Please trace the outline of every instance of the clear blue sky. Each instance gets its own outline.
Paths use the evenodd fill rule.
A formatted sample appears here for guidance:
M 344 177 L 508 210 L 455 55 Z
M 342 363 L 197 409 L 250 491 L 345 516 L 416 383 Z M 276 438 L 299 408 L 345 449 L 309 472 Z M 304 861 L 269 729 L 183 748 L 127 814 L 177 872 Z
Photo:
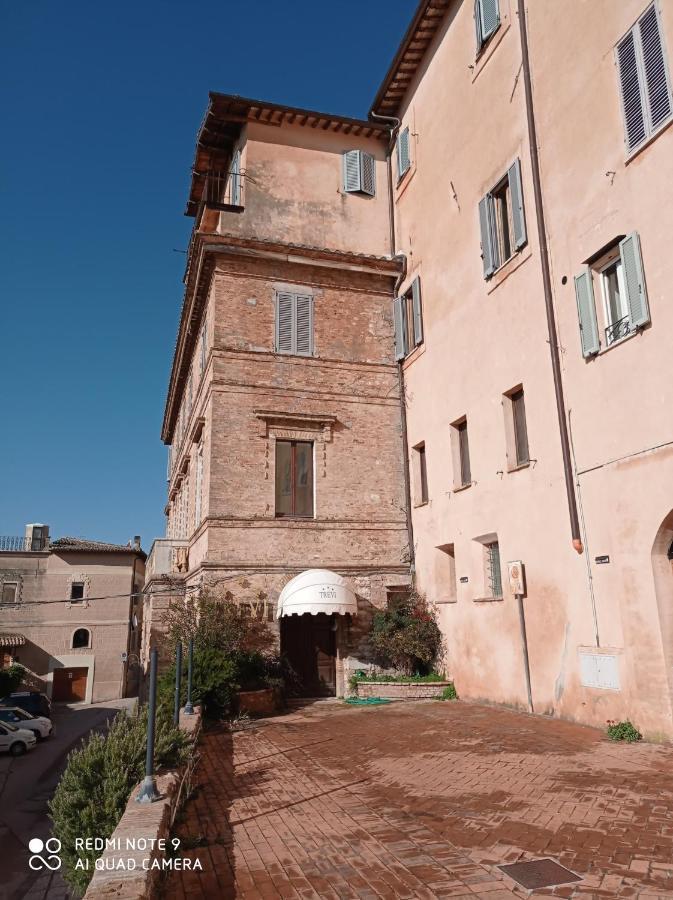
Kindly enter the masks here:
M 300 0 L 245 3 L 178 0 L 119 0 L 115 2 L 32 0 L 3 4 L 0 67 L 1 98 L 0 153 L 1 303 L 0 534 L 22 534 L 25 522 L 48 522 L 52 536 L 74 535 L 120 542 L 141 533 L 145 548 L 164 531 L 166 451 L 159 434 L 182 293 L 183 253 L 172 252 L 187 247 L 192 220 L 183 216 L 196 135 L 211 89 L 363 118 L 416 7 L 416 0 Z

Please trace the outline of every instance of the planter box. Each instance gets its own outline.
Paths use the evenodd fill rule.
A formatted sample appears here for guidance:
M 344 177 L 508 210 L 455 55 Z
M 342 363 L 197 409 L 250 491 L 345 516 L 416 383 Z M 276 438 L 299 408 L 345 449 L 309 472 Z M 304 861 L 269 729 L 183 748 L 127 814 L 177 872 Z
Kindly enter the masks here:
M 444 689 L 450 685 L 451 681 L 422 682 L 418 683 L 410 682 L 368 682 L 358 682 L 357 696 L 362 698 L 377 697 L 389 699 L 412 700 L 437 698 L 441 695 Z
M 279 692 L 274 688 L 269 688 L 260 690 L 240 692 L 238 696 L 239 700 L 239 712 L 251 715 L 270 715 L 277 711 L 281 706 Z

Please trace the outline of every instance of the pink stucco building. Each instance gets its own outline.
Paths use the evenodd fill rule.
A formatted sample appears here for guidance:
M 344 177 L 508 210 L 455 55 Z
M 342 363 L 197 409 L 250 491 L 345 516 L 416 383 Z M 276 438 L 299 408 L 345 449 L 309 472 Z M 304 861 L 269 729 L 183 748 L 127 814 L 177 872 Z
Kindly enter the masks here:
M 275 599 L 288 578 L 308 568 L 329 568 L 348 578 L 359 600 L 377 607 L 409 579 L 436 605 L 447 644 L 449 670 L 461 694 L 597 724 L 630 716 L 647 735 L 673 737 L 673 469 L 670 260 L 666 245 L 673 220 L 667 201 L 673 166 L 670 54 L 673 50 L 673 14 L 661 0 L 520 3 L 515 0 L 422 0 L 365 121 L 213 94 L 199 139 L 188 210 L 196 219 L 163 436 L 172 447 L 167 514 L 172 575 L 193 586 L 207 579 L 243 577 L 251 595 Z M 286 511 L 277 475 L 285 461 L 282 441 L 304 443 L 312 462 L 310 501 L 295 497 Z M 337 691 L 363 650 L 336 619 Z

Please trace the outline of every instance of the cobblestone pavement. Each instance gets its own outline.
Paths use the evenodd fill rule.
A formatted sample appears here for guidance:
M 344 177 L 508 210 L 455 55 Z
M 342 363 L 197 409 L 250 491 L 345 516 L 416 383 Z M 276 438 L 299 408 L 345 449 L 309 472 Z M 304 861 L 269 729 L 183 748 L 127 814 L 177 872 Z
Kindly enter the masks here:
M 673 897 L 673 747 L 613 744 L 597 730 L 477 704 L 427 701 L 358 709 L 323 701 L 259 723 L 233 734 L 223 728 L 205 733 L 196 787 L 177 832 L 189 850 L 184 854 L 201 860 L 203 872 L 172 873 L 164 897 L 319 898 L 481 898 L 485 900 L 552 895 L 571 898 Z M 501 873 L 496 865 L 549 856 L 583 877 L 579 883 L 529 893 Z

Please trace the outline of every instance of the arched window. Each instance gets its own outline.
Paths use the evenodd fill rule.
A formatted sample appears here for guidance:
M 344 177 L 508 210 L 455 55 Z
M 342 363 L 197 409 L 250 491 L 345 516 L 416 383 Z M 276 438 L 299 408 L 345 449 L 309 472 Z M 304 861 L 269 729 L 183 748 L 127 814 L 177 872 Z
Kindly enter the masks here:
M 80 628 L 74 632 L 72 640 L 72 648 L 88 648 L 90 645 L 90 633 L 88 629 L 84 628 Z

